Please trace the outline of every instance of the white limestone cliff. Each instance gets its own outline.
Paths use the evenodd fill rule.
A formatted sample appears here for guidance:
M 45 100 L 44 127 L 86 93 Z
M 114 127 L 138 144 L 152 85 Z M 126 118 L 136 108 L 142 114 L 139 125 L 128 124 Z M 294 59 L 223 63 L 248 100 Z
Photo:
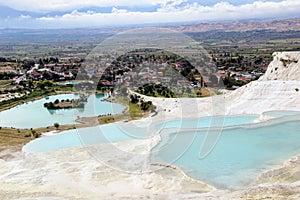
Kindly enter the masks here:
M 268 67 L 268 68 L 265 74 L 259 79 L 260 81 L 275 80 L 289 81 L 296 80 L 300 80 L 300 61 L 299 63 L 300 57 L 300 52 L 275 52 L 273 55 L 274 59 L 273 60 Z
M 226 95 L 227 114 L 261 114 L 262 112 L 274 110 L 295 110 L 300 111 L 300 90 L 300 52 L 284 52 L 280 53 L 273 53 L 274 59 L 270 64 L 265 74 L 258 80 L 250 83 Z

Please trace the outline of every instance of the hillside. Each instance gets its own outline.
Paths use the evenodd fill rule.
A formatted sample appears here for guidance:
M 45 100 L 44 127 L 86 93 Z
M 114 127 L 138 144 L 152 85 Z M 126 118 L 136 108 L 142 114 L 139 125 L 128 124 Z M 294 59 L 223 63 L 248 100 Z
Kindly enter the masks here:
M 257 20 L 247 21 L 226 22 L 220 23 L 222 22 L 210 23 L 203 23 L 191 25 L 179 26 L 175 28 L 171 27 L 169 28 L 172 28 L 178 31 L 185 32 L 197 32 L 216 31 L 214 30 L 223 31 L 234 31 L 241 32 L 252 31 L 257 30 L 255 31 L 268 30 L 273 30 L 278 32 L 290 30 L 298 31 L 300 26 L 300 19 L 296 18 L 292 19 L 276 20 L 269 20 L 261 21 Z
M 300 52 L 282 52 L 282 53 L 273 53 L 274 58 L 268 67 L 266 72 L 258 81 L 254 81 L 234 91 L 226 96 L 227 110 L 228 114 L 237 114 L 248 113 L 259 114 L 266 111 L 273 110 L 300 110 L 300 106 L 298 102 L 300 101 L 300 61 L 299 63 L 300 56 Z
M 268 67 L 267 71 L 259 80 L 250 82 L 250 83 L 234 91 L 232 91 L 224 95 L 218 95 L 206 98 L 191 98 L 169 99 L 148 97 L 144 96 L 145 100 L 151 100 L 160 112 L 165 118 L 182 117 L 196 117 L 218 115 L 262 114 L 263 112 L 275 110 L 295 110 L 300 111 L 300 61 L 300 52 L 283 52 L 281 53 L 273 53 L 274 59 Z
M 300 52 L 283 52 L 281 53 L 277 52 L 273 54 L 274 59 L 273 60 L 270 64 L 264 76 L 263 76 L 259 79 L 260 81 L 275 80 L 289 81 L 296 80 L 300 80 L 300 62 L 299 64 L 300 56 Z

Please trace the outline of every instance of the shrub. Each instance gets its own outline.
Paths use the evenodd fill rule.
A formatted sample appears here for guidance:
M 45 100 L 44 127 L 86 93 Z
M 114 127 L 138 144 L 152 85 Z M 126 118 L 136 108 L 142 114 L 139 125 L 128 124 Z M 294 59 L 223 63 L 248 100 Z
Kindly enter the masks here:
M 54 123 L 54 126 L 57 130 L 59 127 L 59 123 Z

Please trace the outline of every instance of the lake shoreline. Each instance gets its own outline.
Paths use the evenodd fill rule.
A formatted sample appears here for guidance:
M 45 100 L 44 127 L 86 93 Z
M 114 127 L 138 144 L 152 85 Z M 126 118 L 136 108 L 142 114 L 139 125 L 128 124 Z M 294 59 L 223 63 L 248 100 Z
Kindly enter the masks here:
M 105 101 L 111 103 L 116 103 L 124 106 L 125 107 L 120 114 L 113 115 L 109 114 L 101 115 L 94 117 L 81 117 L 76 119 L 74 124 L 59 124 L 59 128 L 55 128 L 53 124 L 49 126 L 31 129 L 27 128 L 3 127 L 0 128 L 0 143 L 3 146 L 9 147 L 18 151 L 22 151 L 22 146 L 29 142 L 50 132 L 54 130 L 58 133 L 68 130 L 75 129 L 91 127 L 101 125 L 113 123 L 121 121 L 125 121 L 126 122 L 139 119 L 133 119 L 129 111 L 129 107 L 122 102 L 118 102 L 117 99 L 109 97 L 110 98 L 105 98 L 100 101 Z M 53 94 L 49 95 L 45 95 L 29 99 L 25 101 L 19 102 L 3 109 L 0 109 L 0 112 L 25 104 L 29 102 L 36 101 L 47 97 L 48 96 L 53 96 L 63 94 L 77 94 L 73 92 L 58 91 Z M 152 113 L 146 112 L 140 118 L 147 117 Z M 7 138 L 14 138 L 13 142 L 8 142 Z M 0 151 L 5 150 L 5 148 L 0 148 Z M 1 136 L 5 137 L 5 140 L 1 139 Z M 104 95 L 107 93 L 99 93 Z M 97 91 L 95 95 L 99 94 Z M 67 109 L 72 109 L 71 107 Z M 35 135 L 31 134 L 34 133 Z
M 30 98 L 27 98 L 23 100 L 19 100 L 15 102 L 9 103 L 9 105 L 5 104 L 4 106 L 6 107 L 1 107 L 0 110 L 0 112 L 7 110 L 8 110 L 17 106 L 28 103 L 29 102 L 30 102 L 42 99 L 48 97 L 46 96 L 50 96 L 62 94 L 71 94 L 75 92 L 59 91 L 57 91 L 52 93 L 41 95 L 43 96 L 38 96 Z M 11 104 L 13 105 L 10 105 Z

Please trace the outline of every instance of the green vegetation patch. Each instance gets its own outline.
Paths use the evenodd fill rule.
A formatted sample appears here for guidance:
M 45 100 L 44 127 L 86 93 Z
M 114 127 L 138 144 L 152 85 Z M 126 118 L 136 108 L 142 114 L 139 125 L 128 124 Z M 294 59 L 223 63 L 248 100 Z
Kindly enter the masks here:
M 150 84 L 146 84 L 138 88 L 137 92 L 139 93 L 147 96 L 158 97 L 172 98 L 176 97 L 174 92 L 169 89 L 161 84 L 148 83 Z

